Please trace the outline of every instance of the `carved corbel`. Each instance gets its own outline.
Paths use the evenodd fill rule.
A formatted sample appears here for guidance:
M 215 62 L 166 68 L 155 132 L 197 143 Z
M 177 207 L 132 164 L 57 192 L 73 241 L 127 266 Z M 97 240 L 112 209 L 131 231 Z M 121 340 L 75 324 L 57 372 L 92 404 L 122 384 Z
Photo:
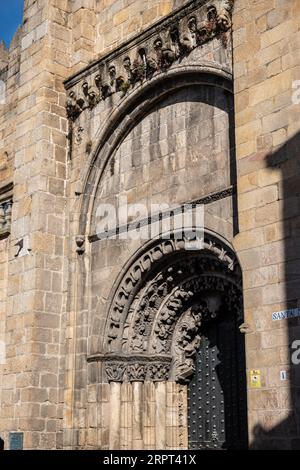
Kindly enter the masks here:
M 70 120 L 75 121 L 79 115 L 80 115 L 83 110 L 84 106 L 84 100 L 81 98 L 77 98 L 75 91 L 72 90 L 69 94 L 67 101 L 66 107 L 67 115 Z
M 95 89 L 89 85 L 85 79 L 81 79 L 81 88 L 83 96 L 79 99 L 73 89 L 69 94 L 66 106 L 68 118 L 74 122 L 84 109 L 93 109 L 101 100 L 105 100 L 114 93 L 121 92 L 121 98 L 125 96 L 129 88 L 152 77 L 157 72 L 166 71 L 177 61 L 181 60 L 197 47 L 216 37 L 220 39 L 226 48 L 228 41 L 228 32 L 232 25 L 231 16 L 234 0 L 218 0 L 219 7 L 212 4 L 207 7 L 201 3 L 196 2 L 194 7 L 189 6 L 183 7 L 182 11 L 173 16 L 172 25 L 168 22 L 164 25 L 154 26 L 147 31 L 142 38 L 132 40 L 122 55 L 113 54 L 111 58 L 107 57 L 98 63 L 98 71 L 94 77 Z M 77 80 L 73 85 L 77 90 Z
M 192 51 L 193 47 L 192 41 L 190 36 L 186 34 L 181 34 L 179 30 L 179 26 L 175 24 L 170 30 L 170 36 L 176 50 L 176 58 L 180 58 Z
M 114 64 L 110 64 L 108 68 L 109 80 L 110 89 L 112 93 L 117 91 L 117 73 L 116 68 Z
M 104 100 L 108 97 L 112 95 L 112 91 L 110 85 L 106 84 L 108 83 L 103 83 L 102 76 L 99 74 L 97 74 L 94 79 L 97 89 L 98 87 L 99 93 L 99 100 Z
M 85 251 L 85 236 L 81 235 L 79 236 L 77 236 L 75 242 L 76 240 L 76 251 L 78 255 L 83 255 Z
M 147 62 L 144 61 L 143 58 L 140 53 L 138 53 L 133 63 L 132 68 L 132 76 L 133 84 L 135 84 L 139 82 L 141 83 L 145 80 L 146 76 L 147 68 Z
M 162 70 L 166 70 L 167 69 L 172 65 L 176 58 L 176 56 L 175 52 L 168 48 L 163 46 L 163 43 L 161 38 L 160 37 L 155 40 L 154 45 L 154 50 L 156 54 L 158 67 Z
M 83 93 L 86 99 L 89 109 L 93 109 L 97 104 L 100 100 L 100 98 L 99 96 L 93 88 L 89 86 L 89 84 L 85 81 L 82 85 L 82 87 Z

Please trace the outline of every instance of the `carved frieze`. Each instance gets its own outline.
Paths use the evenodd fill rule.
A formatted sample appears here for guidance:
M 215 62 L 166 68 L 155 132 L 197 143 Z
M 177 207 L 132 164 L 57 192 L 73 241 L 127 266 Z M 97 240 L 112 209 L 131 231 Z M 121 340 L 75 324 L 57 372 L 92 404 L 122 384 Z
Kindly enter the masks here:
M 171 358 L 170 356 L 159 357 L 149 356 L 124 355 L 120 356 L 112 355 L 106 355 L 104 356 L 97 356 L 89 359 L 89 362 L 100 361 L 104 363 L 105 379 L 109 382 L 137 382 L 152 381 L 156 382 L 163 381 L 167 381 L 169 377 Z
M 115 93 L 119 93 L 121 98 L 125 96 L 129 90 L 151 78 L 156 74 L 167 71 L 173 64 L 178 63 L 194 49 L 203 45 L 214 38 L 219 38 L 225 48 L 227 47 L 228 35 L 231 28 L 231 16 L 233 5 L 233 0 L 218 0 L 210 1 L 198 0 L 189 4 L 165 18 L 165 19 L 122 47 L 89 66 L 85 71 L 66 82 L 66 87 L 69 92 L 66 107 L 67 115 L 71 121 L 75 121 L 82 112 L 87 109 L 92 109 L 101 101 L 105 100 Z

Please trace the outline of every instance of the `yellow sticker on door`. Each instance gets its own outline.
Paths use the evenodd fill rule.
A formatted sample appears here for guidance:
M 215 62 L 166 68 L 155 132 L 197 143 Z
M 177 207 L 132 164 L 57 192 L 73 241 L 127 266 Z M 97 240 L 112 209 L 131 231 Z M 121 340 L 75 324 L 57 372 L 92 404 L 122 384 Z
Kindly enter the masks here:
M 250 370 L 250 387 L 253 388 L 261 388 L 261 371 L 259 370 Z

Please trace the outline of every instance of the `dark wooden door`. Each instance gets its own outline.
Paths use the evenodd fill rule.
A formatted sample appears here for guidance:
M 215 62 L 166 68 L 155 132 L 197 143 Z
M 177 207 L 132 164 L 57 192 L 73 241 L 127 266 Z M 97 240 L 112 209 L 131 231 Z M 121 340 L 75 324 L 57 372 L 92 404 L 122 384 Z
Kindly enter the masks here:
M 202 338 L 201 344 L 196 357 L 196 371 L 188 387 L 188 414 L 189 448 L 194 449 L 242 449 L 247 447 L 247 406 L 244 337 L 240 331 L 235 320 L 229 315 L 222 319 L 211 321 L 203 325 L 201 334 Z

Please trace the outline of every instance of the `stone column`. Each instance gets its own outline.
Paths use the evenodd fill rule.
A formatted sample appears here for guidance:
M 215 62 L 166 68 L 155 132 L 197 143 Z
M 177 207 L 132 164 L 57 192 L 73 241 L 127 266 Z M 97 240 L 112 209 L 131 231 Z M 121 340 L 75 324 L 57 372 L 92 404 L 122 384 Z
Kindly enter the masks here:
M 121 400 L 121 383 L 117 382 L 111 382 L 110 387 L 111 396 L 110 399 L 110 420 L 109 443 L 109 449 L 114 450 L 120 450 L 120 432 Z
M 155 449 L 155 435 L 156 413 L 156 408 L 155 393 L 156 391 L 154 382 L 145 382 L 143 387 L 144 389 L 143 412 L 143 426 L 144 444 L 144 448 L 150 450 Z
M 177 392 L 176 390 L 177 400 L 178 417 L 177 440 L 177 445 L 179 449 L 188 449 L 188 427 L 187 404 L 187 386 L 185 385 L 176 384 Z
M 144 448 L 143 433 L 143 390 L 144 384 L 141 382 L 132 382 L 133 396 L 133 432 L 132 430 L 133 436 L 133 449 L 138 449 L 140 450 Z
M 164 450 L 166 447 L 166 383 L 162 382 L 155 383 L 156 391 L 155 395 L 156 405 L 156 409 L 155 430 L 155 448 L 158 450 Z
M 123 383 L 121 387 L 121 417 L 120 440 L 120 450 L 128 450 L 132 449 L 133 429 L 133 402 L 132 404 L 133 396 L 132 383 Z

